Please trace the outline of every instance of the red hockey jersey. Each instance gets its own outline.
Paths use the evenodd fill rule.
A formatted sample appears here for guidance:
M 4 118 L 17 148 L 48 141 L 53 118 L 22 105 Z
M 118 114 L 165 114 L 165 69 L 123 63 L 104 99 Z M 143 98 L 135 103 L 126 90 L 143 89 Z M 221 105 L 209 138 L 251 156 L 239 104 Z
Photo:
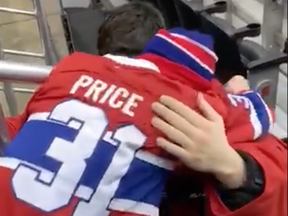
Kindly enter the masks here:
M 112 56 L 106 58 L 76 53 L 61 61 L 52 72 L 46 82 L 41 85 L 28 104 L 19 124 L 13 127 L 17 131 L 21 129 L 4 152 L 4 156 L 0 161 L 1 176 L 0 181 L 0 206 L 6 206 L 1 209 L 1 216 L 104 216 L 137 215 L 154 216 L 158 215 L 158 208 L 166 179 L 173 167 L 173 163 L 166 156 L 155 144 L 155 138 L 159 135 L 150 123 L 152 116 L 151 104 L 164 94 L 171 96 L 185 102 L 192 108 L 196 108 L 196 103 L 197 92 L 181 83 L 172 81 L 158 73 L 158 68 L 152 63 L 148 61 Z M 226 108 L 211 91 L 211 95 L 206 95 L 209 102 L 225 117 Z M 8 124 L 11 133 L 12 125 Z
M 161 62 L 157 62 L 159 67 L 148 61 L 136 61 L 125 57 L 109 56 L 114 61 L 83 54 L 75 54 L 60 62 L 49 78 L 38 90 L 29 102 L 25 111 L 21 116 L 7 119 L 7 123 L 12 139 L 21 130 L 19 134 L 13 141 L 5 153 L 5 157 L 0 159 L 0 170 L 1 174 L 0 183 L 0 206 L 6 206 L 1 211 L 1 216 L 45 216 L 106 215 L 113 216 L 124 215 L 129 216 L 138 214 L 147 215 L 157 215 L 155 206 L 159 204 L 158 198 L 167 174 L 172 166 L 169 160 L 162 159 L 165 155 L 154 145 L 153 140 L 157 134 L 150 126 L 150 120 L 152 116 L 150 104 L 162 94 L 167 94 L 186 102 L 195 109 L 196 92 L 180 83 L 165 79 L 154 72 L 161 68 Z M 124 126 L 131 123 L 135 125 L 129 136 L 125 136 L 125 129 L 123 136 L 139 140 L 143 135 L 148 137 L 141 151 L 137 151 L 133 159 L 122 143 L 118 133 L 114 132 L 111 140 L 111 132 L 119 125 Z M 219 95 L 215 94 L 208 85 L 204 83 L 195 76 L 193 81 L 198 90 L 204 92 L 210 89 L 206 95 L 207 99 L 226 120 L 228 110 Z M 122 110 L 126 100 L 131 91 L 144 96 L 144 104 L 137 100 L 137 107 L 132 110 L 134 116 L 127 115 L 127 109 Z M 107 130 L 103 134 L 92 155 L 88 155 L 95 132 L 99 136 L 100 122 L 110 121 Z M 212 192 L 207 195 L 214 209 L 209 216 L 218 216 L 220 209 L 225 208 L 216 194 Z M 259 145 L 239 143 L 242 149 L 252 149 L 251 154 L 256 156 L 266 173 L 266 165 L 270 163 L 264 156 L 257 156 L 255 149 Z M 191 204 L 187 209 L 182 205 L 180 215 L 185 216 L 199 216 L 196 209 L 197 205 Z M 96 114 L 78 105 L 70 104 L 59 108 L 59 105 L 69 100 L 78 99 L 76 103 L 97 108 Z M 124 102 L 116 107 L 112 107 L 116 99 L 111 99 L 120 85 L 129 91 L 116 97 L 117 102 Z M 227 210 L 221 210 L 221 215 L 242 216 L 243 211 L 233 213 Z M 106 195 L 99 198 L 99 186 L 107 186 L 100 190 L 111 195 L 109 202 Z M 98 122 L 88 131 L 85 123 L 94 121 L 95 116 Z M 241 137 L 244 132 L 240 131 L 227 136 Z M 103 85 L 95 80 L 100 80 L 107 84 L 115 84 L 110 88 Z M 201 191 L 191 194 L 192 198 L 202 196 Z M 274 178 L 267 173 L 268 187 Z M 99 113 L 99 109 L 104 109 L 107 116 L 103 120 L 103 115 Z M 124 170 L 128 163 L 121 159 L 130 158 L 129 169 Z M 261 200 L 271 196 L 265 190 Z M 135 152 L 135 145 L 130 142 L 130 150 Z M 81 112 L 86 113 L 88 118 L 83 121 Z M 195 182 L 188 182 L 188 186 L 195 185 Z M 239 121 L 234 124 L 245 123 L 249 121 Z M 186 82 L 185 73 L 181 82 Z M 177 216 L 177 211 L 168 213 Z M 115 191 L 116 186 L 116 191 L 112 196 L 110 191 Z M 179 71 L 175 71 L 175 75 L 179 75 Z M 168 76 L 173 78 L 173 72 Z M 121 180 L 115 183 L 116 178 Z M 172 208 L 179 206 L 173 204 Z M 131 212 L 125 214 L 122 211 Z M 140 134 L 138 129 L 143 130 Z M 273 205 L 268 202 L 267 206 Z M 230 100 L 225 100 L 229 104 Z
M 218 99 L 218 104 L 210 104 L 217 110 L 217 108 L 220 104 L 226 108 L 222 108 L 225 112 L 224 116 L 222 111 L 218 113 L 222 115 L 225 125 L 228 139 L 231 144 L 235 143 L 252 141 L 262 136 L 267 134 L 274 121 L 272 114 L 260 95 L 254 91 L 246 92 L 242 95 L 227 94 L 227 93 L 221 83 L 215 79 L 209 81 L 205 79 L 198 74 L 181 65 L 174 63 L 156 55 L 150 54 L 146 54 L 139 57 L 140 59 L 144 59 L 154 63 L 158 66 L 159 71 L 171 80 L 177 80 L 184 85 L 186 85 L 198 91 L 208 93 Z

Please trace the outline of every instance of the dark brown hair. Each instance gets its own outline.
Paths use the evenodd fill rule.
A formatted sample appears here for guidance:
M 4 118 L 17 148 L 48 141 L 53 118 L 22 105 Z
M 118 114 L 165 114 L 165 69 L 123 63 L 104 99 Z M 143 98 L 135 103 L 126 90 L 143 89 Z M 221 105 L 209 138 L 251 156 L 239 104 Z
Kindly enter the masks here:
M 107 17 L 103 24 L 99 29 L 98 46 L 99 55 L 103 55 L 108 53 L 132 56 L 137 55 L 141 53 L 145 45 L 160 28 L 165 28 L 165 23 L 161 12 L 149 3 L 137 2 L 131 2 L 107 12 Z

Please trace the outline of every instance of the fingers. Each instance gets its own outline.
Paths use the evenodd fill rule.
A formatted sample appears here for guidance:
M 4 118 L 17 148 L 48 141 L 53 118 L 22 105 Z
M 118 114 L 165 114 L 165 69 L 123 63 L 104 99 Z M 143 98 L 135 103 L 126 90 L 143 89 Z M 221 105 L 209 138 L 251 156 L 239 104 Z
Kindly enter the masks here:
M 163 105 L 163 104 L 157 102 L 152 104 L 152 109 L 160 118 L 164 120 L 172 126 L 177 129 L 183 132 L 184 134 L 189 135 L 190 132 L 193 125 L 192 125 L 186 120 L 177 113 L 172 111 L 172 110 Z
M 206 101 L 201 93 L 199 93 L 197 102 L 198 104 L 198 106 L 204 116 L 209 120 L 213 122 L 217 122 L 222 121 L 222 117 L 218 114 L 210 104 Z
M 163 138 L 158 138 L 157 141 L 157 145 L 172 155 L 178 158 L 185 163 L 187 161 L 189 161 L 190 157 L 190 156 L 189 152 L 179 146 L 178 146 Z
M 169 96 L 161 96 L 160 100 L 159 100 L 161 104 L 169 108 L 170 110 L 175 112 L 188 122 L 198 128 L 202 128 L 203 127 L 208 123 L 207 119 L 206 119 L 195 111 L 190 108 L 184 104 Z
M 247 79 L 245 79 L 245 77 L 238 75 L 237 75 L 233 77 L 226 83 L 226 90 L 229 92 L 233 94 L 236 94 L 242 91 L 245 91 L 250 89 L 249 83 Z
M 180 145 L 184 148 L 191 148 L 191 140 L 182 132 L 178 130 L 164 121 L 157 117 L 154 117 L 151 122 L 154 127 L 159 130 L 164 134 L 172 141 Z

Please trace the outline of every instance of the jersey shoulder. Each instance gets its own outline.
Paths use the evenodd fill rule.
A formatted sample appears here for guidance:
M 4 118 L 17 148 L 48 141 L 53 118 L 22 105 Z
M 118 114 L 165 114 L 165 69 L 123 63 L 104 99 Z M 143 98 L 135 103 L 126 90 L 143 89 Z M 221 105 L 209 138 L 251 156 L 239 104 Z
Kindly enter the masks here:
M 105 57 L 113 61 L 113 63 L 110 62 L 112 66 L 114 64 L 113 72 L 112 76 L 116 75 L 117 78 L 123 85 L 130 86 L 133 88 L 137 88 L 144 93 L 147 92 L 152 98 L 153 96 L 158 97 L 164 94 L 168 95 L 173 96 L 182 100 L 190 93 L 194 92 L 194 90 L 185 86 L 179 82 L 162 75 L 160 70 L 156 64 L 148 60 L 142 59 L 136 59 L 120 56 L 106 55 Z
M 56 75 L 60 73 L 77 70 L 78 69 L 83 69 L 94 68 L 98 66 L 101 62 L 103 58 L 100 56 L 83 53 L 79 52 L 75 52 L 68 56 L 63 57 L 53 68 L 53 69 L 49 77 Z
M 101 67 L 102 65 L 103 58 L 99 56 L 87 54 L 79 52 L 76 52 L 68 56 L 66 56 L 57 63 L 53 68 L 46 81 L 39 86 L 29 102 L 27 108 L 32 106 L 34 111 L 35 106 L 37 111 L 48 110 L 49 111 L 50 104 L 55 104 L 54 102 L 69 98 L 69 92 L 71 87 L 79 78 L 83 74 L 87 74 L 91 75 L 95 71 L 96 75 L 98 71 L 102 71 Z
M 186 88 L 173 80 L 167 78 L 160 74 L 159 68 L 153 63 L 149 61 L 141 59 L 136 59 L 123 56 L 107 55 L 103 56 L 99 56 L 93 55 L 77 52 L 75 52 L 69 56 L 65 57 L 56 65 L 51 74 L 50 78 L 55 76 L 53 75 L 58 75 L 69 74 L 69 76 L 73 76 L 74 73 L 76 77 L 81 73 L 88 72 L 90 76 L 95 77 L 100 77 L 112 80 L 117 83 L 123 84 L 127 86 L 149 86 L 149 89 L 159 90 L 171 92 L 178 92 Z
M 53 70 L 47 81 L 40 86 L 40 90 L 34 100 L 35 107 L 37 103 L 37 109 L 39 108 L 38 104 L 50 104 L 55 105 L 55 101 L 60 101 L 69 98 L 76 98 L 87 102 L 83 97 L 89 95 L 96 94 L 96 89 L 102 89 L 101 94 L 111 91 L 116 92 L 117 88 L 120 93 L 127 90 L 131 94 L 141 95 L 145 100 L 145 107 L 148 107 L 162 95 L 168 95 L 177 99 L 183 102 L 193 102 L 194 91 L 178 82 L 170 79 L 160 74 L 156 65 L 146 60 L 136 59 L 120 56 L 114 56 L 110 55 L 102 57 L 81 53 L 76 53 L 66 57 L 57 64 Z M 82 88 L 75 94 L 71 94 L 71 90 L 75 84 L 80 83 Z

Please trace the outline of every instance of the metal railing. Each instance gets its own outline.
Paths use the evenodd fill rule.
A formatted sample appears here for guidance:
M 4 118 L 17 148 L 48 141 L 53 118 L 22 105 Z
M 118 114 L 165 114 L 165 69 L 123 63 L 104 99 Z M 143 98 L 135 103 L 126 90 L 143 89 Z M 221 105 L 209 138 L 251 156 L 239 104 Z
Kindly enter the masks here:
M 228 10 L 225 16 L 227 21 L 233 24 L 233 15 L 237 16 L 246 23 L 259 22 L 263 24 L 262 33 L 262 45 L 267 49 L 278 50 L 284 45 L 284 39 L 288 36 L 283 34 L 283 20 L 287 19 L 287 6 L 283 5 L 288 3 L 286 0 L 279 3 L 272 0 L 227 0 L 228 6 Z M 4 12 L 29 16 L 36 18 L 44 52 L 40 53 L 25 52 L 23 51 L 6 49 L 2 50 L 2 56 L 0 53 L 0 59 L 4 57 L 7 54 L 39 58 L 44 58 L 47 65 L 52 65 L 58 60 L 55 56 L 55 50 L 53 50 L 54 45 L 53 44 L 44 10 L 43 0 L 32 0 L 34 4 L 34 11 L 27 11 L 9 8 L 0 7 L 0 12 Z M 18 111 L 17 107 L 17 103 L 14 92 L 28 93 L 32 92 L 32 90 L 20 88 L 12 88 L 11 83 L 5 82 L 2 88 L 0 87 L 4 92 L 11 115 L 16 115 Z M 249 2 L 249 4 L 256 4 L 258 7 L 258 13 L 250 13 L 249 8 L 245 8 L 245 2 Z M 192 2 L 198 2 L 204 5 L 217 1 L 215 0 L 186 0 Z M 73 0 L 63 0 L 58 3 L 67 4 Z M 286 71 L 281 71 L 286 75 Z M 1 43 L 0 48 L 1 50 Z
M 52 69 L 52 66 L 34 65 L 22 63 L 10 62 L 2 60 L 0 60 L 0 80 L 7 81 L 26 83 L 33 83 L 37 84 L 42 82 L 47 78 L 49 74 Z
M 14 8 L 0 7 L 0 12 L 23 15 L 32 17 L 36 19 L 39 34 L 40 36 L 43 53 L 39 53 L 27 52 L 18 50 L 2 49 L 0 42 L 0 59 L 4 59 L 6 54 L 13 55 L 38 58 L 44 58 L 46 65 L 52 65 L 58 61 L 58 57 L 50 34 L 50 30 L 44 9 L 43 0 L 32 0 L 34 9 L 34 11 L 30 11 L 20 10 Z M 3 90 L 6 99 L 10 114 L 13 115 L 17 115 L 18 111 L 18 107 L 17 102 L 15 95 L 15 91 L 20 92 L 27 92 L 27 89 L 16 88 L 16 89 L 13 88 L 11 83 L 4 81 L 1 90 Z M 1 38 L 0 41 L 1 43 Z
M 4 54 L 8 54 L 26 56 L 40 58 L 44 58 L 46 63 L 46 64 L 50 65 L 55 63 L 58 59 L 55 59 L 55 52 L 54 52 L 50 49 L 54 46 L 51 38 L 50 31 L 44 8 L 43 1 L 44 0 L 32 0 L 34 8 L 34 11 L 30 11 L 20 10 L 12 8 L 0 7 L 0 12 L 4 12 L 14 14 L 24 15 L 27 16 L 34 17 L 37 23 L 39 34 L 41 39 L 42 47 L 44 52 L 42 53 L 34 53 L 15 50 L 13 50 L 3 49 Z
M 244 7 L 243 5 L 244 0 L 227 0 L 228 4 L 228 11 L 224 17 L 233 25 L 233 16 L 237 16 L 245 22 L 247 23 L 254 22 L 259 22 L 263 24 L 262 37 L 262 45 L 268 49 L 277 50 L 284 44 L 284 38 L 288 36 L 283 33 L 283 20 L 287 19 L 287 7 L 271 0 L 248 0 L 249 2 L 253 2 L 260 5 L 259 10 L 264 10 L 257 15 L 249 12 L 249 9 Z M 14 92 L 33 93 L 33 89 L 17 88 L 12 88 L 11 82 L 16 82 L 16 81 L 32 83 L 38 83 L 44 80 L 48 75 L 52 67 L 46 66 L 33 66 L 24 64 L 4 62 L 0 60 L 0 81 L 4 80 L 3 86 L 0 90 L 3 90 L 8 106 L 11 115 L 15 115 L 18 113 L 17 104 Z M 49 28 L 43 8 L 43 0 L 33 0 L 35 11 L 26 11 L 9 8 L 0 7 L 0 12 L 5 12 L 30 16 L 36 18 L 44 52 L 42 53 L 35 53 L 13 50 L 5 49 L 1 51 L 1 43 L 0 46 L 0 59 L 6 54 L 34 57 L 37 58 L 44 58 L 47 65 L 53 65 L 57 60 L 55 57 L 55 53 L 52 49 L 54 46 L 50 35 Z M 216 1 L 214 0 L 185 0 L 188 1 L 195 1 L 200 2 L 205 5 Z M 287 2 L 282 2 L 281 4 L 287 4 Z
M 51 73 L 52 67 L 50 66 L 43 66 L 18 63 L 9 62 L 1 60 L 0 61 L 0 80 L 4 80 L 5 82 L 3 83 L 17 82 L 36 83 L 40 83 L 46 79 L 49 75 L 50 71 Z M 0 102 L 0 156 L 2 147 L 6 145 L 9 141 L 9 136 L 7 130 L 3 112 Z

